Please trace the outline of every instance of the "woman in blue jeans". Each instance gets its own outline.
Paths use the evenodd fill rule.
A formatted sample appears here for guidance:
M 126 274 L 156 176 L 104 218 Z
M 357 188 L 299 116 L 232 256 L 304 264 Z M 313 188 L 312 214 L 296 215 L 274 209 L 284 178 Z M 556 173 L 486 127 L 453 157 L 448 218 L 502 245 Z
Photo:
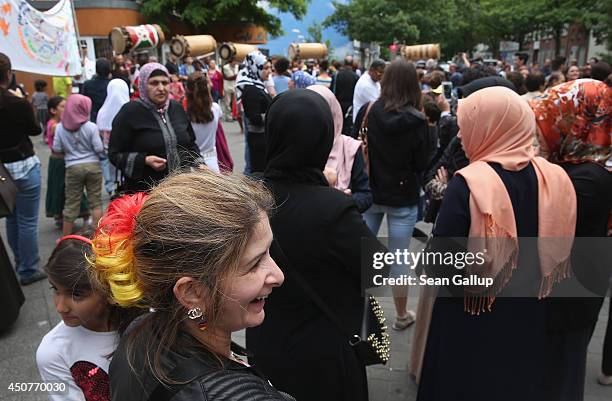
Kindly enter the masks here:
M 38 270 L 39 259 L 38 244 L 38 217 L 41 187 L 40 161 L 34 152 L 33 145 L 29 137 L 41 134 L 41 128 L 37 122 L 32 108 L 26 99 L 22 98 L 19 93 L 8 89 L 9 83 L 12 77 L 12 71 L 10 59 L 4 54 L 0 52 L 0 160 L 6 167 L 18 189 L 15 207 L 13 214 L 7 218 L 6 224 L 8 241 L 14 255 L 16 268 L 21 284 L 27 285 L 45 278 L 45 274 Z
M 373 103 L 367 115 L 370 184 L 373 194 L 374 204 L 365 212 L 364 217 L 367 225 L 374 234 L 378 234 L 383 217 L 387 215 L 389 243 L 389 250 L 408 248 L 414 227 L 417 220 L 418 209 L 417 205 L 420 189 L 417 174 L 425 169 L 429 158 L 427 141 L 428 137 L 428 127 L 426 118 L 421 111 L 421 94 L 415 68 L 412 64 L 399 59 L 386 68 L 381 83 L 381 94 L 379 99 Z M 407 310 L 407 287 L 392 286 L 397 316 L 393 328 L 397 330 L 405 329 L 415 321 L 415 313 Z M 408 266 L 393 265 L 391 269 L 391 275 L 396 277 L 407 273 Z

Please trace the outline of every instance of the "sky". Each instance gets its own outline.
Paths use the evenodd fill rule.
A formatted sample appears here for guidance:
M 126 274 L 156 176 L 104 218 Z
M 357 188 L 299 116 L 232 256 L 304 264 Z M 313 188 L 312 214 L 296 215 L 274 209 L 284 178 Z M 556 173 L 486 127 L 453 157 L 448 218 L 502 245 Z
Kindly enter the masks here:
M 298 42 L 303 40 L 297 36 L 300 35 L 309 38 L 307 29 L 315 22 L 321 23 L 328 16 L 334 12 L 334 7 L 331 0 L 311 0 L 308 6 L 308 12 L 301 20 L 297 20 L 289 13 L 281 13 L 277 10 L 270 7 L 266 1 L 260 1 L 259 6 L 281 19 L 284 32 L 283 36 L 273 39 L 268 36 L 268 44 L 261 46 L 269 49 L 271 55 L 278 54 L 286 56 L 289 45 L 293 42 Z M 332 28 L 323 29 L 323 40 L 330 40 L 335 53 L 335 58 L 343 58 L 348 52 L 352 52 L 352 42 L 346 37 L 336 31 Z M 300 30 L 296 33 L 294 30 Z

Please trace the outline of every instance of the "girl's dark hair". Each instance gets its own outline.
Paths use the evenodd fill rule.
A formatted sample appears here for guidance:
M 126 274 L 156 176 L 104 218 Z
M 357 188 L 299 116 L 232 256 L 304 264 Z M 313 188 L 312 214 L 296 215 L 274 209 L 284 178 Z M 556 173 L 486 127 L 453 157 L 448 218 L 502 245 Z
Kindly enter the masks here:
M 88 292 L 93 290 L 88 274 L 88 268 L 89 264 L 85 256 L 87 253 L 91 253 L 91 245 L 81 240 L 73 239 L 66 239 L 59 242 L 53 251 L 44 269 L 50 279 L 54 282 L 66 288 L 71 288 L 73 292 L 80 291 L 86 291 Z M 92 231 L 85 231 L 78 234 L 91 239 Z
M 82 240 L 74 239 L 66 239 L 59 242 L 59 243 L 53 251 L 44 269 L 50 279 L 55 283 L 71 290 L 73 294 L 79 292 L 83 293 L 100 292 L 104 292 L 100 289 L 93 286 L 90 278 L 89 263 L 86 255 L 92 254 L 92 249 L 91 245 Z M 123 333 L 131 321 L 140 314 L 142 313 L 142 309 L 132 308 L 121 308 L 109 304 L 111 321 L 120 333 Z M 90 239 L 94 233 L 90 230 L 85 230 L 77 234 Z
M 393 62 L 386 68 L 381 83 L 381 93 L 380 97 L 383 102 L 385 111 L 394 111 L 398 112 L 407 106 L 411 106 L 417 109 L 421 109 L 421 98 L 422 94 L 414 64 L 401 59 Z
M 57 108 L 61 102 L 65 100 L 62 96 L 55 96 L 53 97 L 52 97 L 48 100 L 47 107 L 49 111 L 52 109 L 57 109 Z
M 35 80 L 34 85 L 36 91 L 41 92 L 47 87 L 47 83 L 45 80 L 39 79 L 37 80 Z
M 186 89 L 187 103 L 187 113 L 190 121 L 197 123 L 207 123 L 213 121 L 214 117 L 211 107 L 212 105 L 212 99 L 210 93 L 210 89 L 208 85 L 208 81 L 205 74 L 197 71 L 189 76 Z

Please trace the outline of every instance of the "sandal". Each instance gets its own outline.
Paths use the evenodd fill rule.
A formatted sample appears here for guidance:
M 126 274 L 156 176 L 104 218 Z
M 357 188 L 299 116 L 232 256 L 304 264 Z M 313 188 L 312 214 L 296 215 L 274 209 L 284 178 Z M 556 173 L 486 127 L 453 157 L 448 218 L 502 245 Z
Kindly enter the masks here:
M 416 319 L 416 314 L 412 311 L 408 311 L 406 315 L 404 316 L 396 316 L 396 319 L 392 327 L 394 330 L 399 331 L 403 330 L 414 324 L 414 323 Z

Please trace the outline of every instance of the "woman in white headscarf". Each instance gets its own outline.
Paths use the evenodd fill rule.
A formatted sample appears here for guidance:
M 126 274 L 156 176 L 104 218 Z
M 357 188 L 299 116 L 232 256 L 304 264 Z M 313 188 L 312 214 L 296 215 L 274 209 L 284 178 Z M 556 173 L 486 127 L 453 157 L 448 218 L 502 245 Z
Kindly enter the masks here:
M 110 135 L 113 120 L 123 105 L 130 100 L 129 88 L 126 82 L 121 79 L 112 79 L 107 87 L 107 95 L 104 103 L 98 112 L 96 123 L 103 141 L 105 152 L 107 155 Z M 114 178 L 115 168 L 109 162 L 108 157 L 101 161 L 105 185 L 105 189 L 109 194 L 114 192 L 116 183 Z
M 271 69 L 271 65 L 265 56 L 259 51 L 254 51 L 248 54 L 238 74 L 236 85 L 236 90 L 237 102 L 242 103 L 242 107 L 244 111 L 244 128 L 247 144 L 248 145 L 245 149 L 245 163 L 246 161 L 245 174 L 263 172 L 265 165 L 265 143 L 264 128 L 265 114 L 273 98 L 266 91 L 264 83 L 269 77 Z

